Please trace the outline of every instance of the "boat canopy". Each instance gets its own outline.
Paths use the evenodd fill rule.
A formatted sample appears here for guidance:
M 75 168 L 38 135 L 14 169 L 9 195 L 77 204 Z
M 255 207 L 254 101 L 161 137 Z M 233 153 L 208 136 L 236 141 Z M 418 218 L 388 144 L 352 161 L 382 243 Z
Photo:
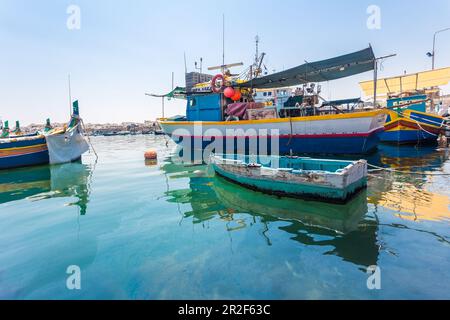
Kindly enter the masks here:
M 173 99 L 171 98 L 182 99 L 186 99 L 186 88 L 177 86 L 176 88 L 175 88 L 170 92 L 166 94 L 161 95 L 153 94 L 149 94 L 150 96 L 155 97 Z
M 395 94 L 399 93 L 423 90 L 425 89 L 443 85 L 447 85 L 450 81 L 450 67 L 432 70 L 416 73 L 381 79 L 377 80 L 377 93 L 381 95 L 386 94 Z M 373 96 L 374 90 L 374 80 L 361 82 L 360 85 L 366 96 Z
M 294 86 L 314 82 L 321 82 L 333 80 L 351 76 L 372 70 L 374 70 L 374 65 L 375 57 L 372 48 L 370 47 L 363 50 L 326 60 L 304 64 L 284 71 L 248 81 L 238 85 L 241 87 L 251 87 L 257 89 L 277 88 Z
M 335 106 L 349 104 L 356 104 L 361 102 L 363 101 L 359 98 L 351 98 L 353 99 L 348 99 L 338 100 L 328 101 L 323 103 L 322 106 Z

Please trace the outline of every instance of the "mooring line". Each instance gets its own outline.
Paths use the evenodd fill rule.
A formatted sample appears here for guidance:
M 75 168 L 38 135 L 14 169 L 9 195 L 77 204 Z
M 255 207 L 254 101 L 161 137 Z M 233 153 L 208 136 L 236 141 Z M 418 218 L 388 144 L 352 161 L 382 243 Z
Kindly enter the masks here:
M 445 173 L 427 172 L 429 173 L 423 172 L 405 171 L 388 168 L 385 168 L 377 166 L 370 164 L 367 165 L 370 167 L 376 169 L 380 171 L 386 171 L 390 172 L 406 174 L 417 175 L 421 175 L 440 176 L 450 176 L 450 173 Z

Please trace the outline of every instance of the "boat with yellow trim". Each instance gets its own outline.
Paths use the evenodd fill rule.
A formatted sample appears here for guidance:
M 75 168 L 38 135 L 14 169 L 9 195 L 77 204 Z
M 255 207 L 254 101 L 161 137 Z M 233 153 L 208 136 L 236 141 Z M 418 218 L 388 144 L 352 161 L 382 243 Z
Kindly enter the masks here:
M 444 133 L 445 119 L 439 115 L 427 112 L 427 109 L 433 110 L 434 101 L 439 95 L 439 86 L 448 84 L 450 81 L 450 67 L 440 69 L 432 70 L 376 80 L 376 87 L 373 81 L 369 81 L 361 82 L 360 85 L 367 96 L 371 95 L 375 90 L 378 94 L 387 96 L 386 102 L 389 114 L 385 126 L 385 131 L 381 137 L 381 141 L 389 143 L 402 144 L 436 143 L 440 134 Z
M 426 95 L 417 95 L 408 97 L 392 99 L 387 100 L 389 112 L 385 126 L 385 131 L 381 137 L 381 141 L 402 144 L 432 143 L 436 143 L 439 136 L 443 131 L 443 127 L 445 122 L 444 118 L 430 113 L 426 113 L 426 103 L 428 99 Z
M 88 146 L 82 135 L 81 128 L 81 120 L 79 117 L 78 100 L 73 103 L 73 113 L 69 124 L 64 128 L 58 128 L 51 130 L 46 130 L 42 133 L 38 133 L 24 136 L 17 135 L 9 137 L 9 129 L 7 124 L 3 129 L 0 141 L 0 169 L 7 169 L 45 164 L 54 164 L 74 161 L 80 159 L 81 155 L 88 150 Z
M 321 87 L 315 83 L 342 78 L 373 70 L 375 57 L 371 47 L 363 50 L 323 61 L 309 63 L 281 72 L 261 77 L 255 77 L 251 67 L 246 80 L 233 78 L 226 65 L 221 67 L 223 72 L 213 77 L 210 83 L 200 83 L 202 90 L 192 90 L 196 87 L 186 88 L 184 94 L 177 88 L 177 95 L 187 100 L 186 113 L 185 117 L 159 119 L 159 123 L 164 132 L 186 151 L 210 149 L 220 153 L 255 153 L 260 154 L 266 151 L 272 154 L 366 154 L 376 149 L 383 131 L 386 118 L 386 110 L 362 110 L 358 112 L 354 110 L 324 109 L 319 103 Z M 299 85 L 304 87 L 295 91 L 303 93 L 292 97 L 280 108 L 255 102 L 254 97 L 255 90 L 292 87 Z M 175 93 L 157 97 L 174 97 Z

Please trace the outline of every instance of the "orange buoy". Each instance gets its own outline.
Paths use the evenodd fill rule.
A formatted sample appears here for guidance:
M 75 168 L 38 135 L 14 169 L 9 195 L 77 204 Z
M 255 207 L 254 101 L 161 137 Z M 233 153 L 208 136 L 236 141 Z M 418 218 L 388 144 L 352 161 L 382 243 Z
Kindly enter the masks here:
M 156 160 L 157 158 L 157 151 L 154 149 L 150 149 L 145 152 L 144 156 L 146 160 Z
M 239 90 L 235 90 L 235 92 L 233 96 L 230 98 L 234 101 L 239 101 L 241 99 L 242 95 L 240 91 Z
M 231 87 L 227 87 L 224 91 L 224 96 L 227 98 L 232 98 L 235 94 L 235 90 Z

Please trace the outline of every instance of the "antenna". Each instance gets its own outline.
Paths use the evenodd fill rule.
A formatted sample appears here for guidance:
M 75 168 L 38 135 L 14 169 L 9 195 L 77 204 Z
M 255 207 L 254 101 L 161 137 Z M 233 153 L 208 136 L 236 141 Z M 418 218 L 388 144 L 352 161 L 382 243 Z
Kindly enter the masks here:
M 256 47 L 255 62 L 255 66 L 257 66 L 259 61 L 259 43 L 260 39 L 258 35 L 256 35 L 255 39 Z
M 225 64 L 225 14 L 223 14 L 223 52 L 222 59 L 223 57 L 222 65 L 218 66 L 208 67 L 208 69 L 209 71 L 222 69 L 221 70 L 222 72 L 224 75 L 228 68 L 241 66 L 245 65 L 242 62 L 229 64 Z
M 223 31 L 222 29 L 223 33 L 223 61 L 222 65 L 225 65 L 225 14 L 223 14 Z
M 189 73 L 188 72 L 187 69 L 186 54 L 184 51 L 184 58 L 185 70 L 185 74 Z
M 174 72 L 172 72 L 172 92 L 174 89 Z
M 199 71 L 201 73 L 202 73 L 203 59 L 204 58 L 200 57 L 200 67 L 198 67 L 198 63 L 196 60 L 194 64 L 195 64 L 195 69 Z

